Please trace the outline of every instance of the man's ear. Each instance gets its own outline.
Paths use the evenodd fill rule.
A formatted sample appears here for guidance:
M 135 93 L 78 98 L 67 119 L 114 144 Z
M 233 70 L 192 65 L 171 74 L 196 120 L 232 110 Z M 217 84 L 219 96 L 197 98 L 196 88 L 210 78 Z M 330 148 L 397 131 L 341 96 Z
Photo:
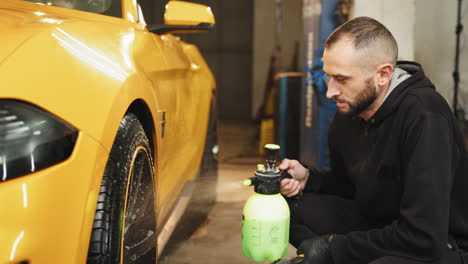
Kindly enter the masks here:
M 388 63 L 384 64 L 379 65 L 378 70 L 378 85 L 380 86 L 384 86 L 389 84 L 391 80 L 393 72 L 394 69 L 392 65 Z

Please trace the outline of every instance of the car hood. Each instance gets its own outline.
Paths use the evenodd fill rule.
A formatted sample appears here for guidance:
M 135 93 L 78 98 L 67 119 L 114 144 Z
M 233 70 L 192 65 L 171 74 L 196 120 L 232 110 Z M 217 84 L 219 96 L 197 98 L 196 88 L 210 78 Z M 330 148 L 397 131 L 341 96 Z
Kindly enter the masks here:
M 26 40 L 30 38 L 33 32 L 28 30 L 24 31 L 23 30 L 19 30 L 21 23 L 24 23 L 24 16 L 19 16 L 18 14 L 14 14 L 11 10 L 7 10 L 0 8 L 0 35 L 5 37 L 2 37 L 2 45 L 0 45 L 0 64 L 15 50 L 21 46 Z
M 21 46 L 36 33 L 40 32 L 64 22 L 70 18 L 62 17 L 49 13 L 38 11 L 34 11 L 25 7 L 23 3 L 13 5 L 7 1 L 7 3 L 0 4 L 0 33 L 2 45 L 0 45 L 0 65 L 16 50 Z M 34 7 L 39 5 L 32 3 L 25 3 Z
M 0 0 L 0 98 L 19 100 L 33 104 L 55 115 L 81 131 L 87 133 L 99 141 L 103 136 L 103 127 L 114 104 L 122 90 L 135 80 L 140 81 L 141 77 L 137 75 L 132 54 L 135 29 L 125 20 L 92 13 L 16 0 Z M 126 100 L 133 100 L 133 96 L 127 96 Z
M 17 0 L 0 0 L 0 35 L 1 39 L 0 52 L 0 65 L 13 53 L 17 50 L 33 36 L 41 32 L 47 31 L 52 32 L 55 28 L 63 26 L 69 22 L 108 22 L 116 24 L 127 24 L 124 20 L 108 16 L 97 15 L 92 13 L 70 9 L 52 6 Z

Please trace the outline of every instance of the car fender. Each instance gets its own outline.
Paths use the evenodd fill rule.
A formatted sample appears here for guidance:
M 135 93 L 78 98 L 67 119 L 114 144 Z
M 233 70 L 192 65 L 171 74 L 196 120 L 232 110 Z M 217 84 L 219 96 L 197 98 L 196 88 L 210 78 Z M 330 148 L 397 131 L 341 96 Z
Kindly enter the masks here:
M 26 101 L 36 105 L 54 114 L 101 143 L 106 150 L 110 151 L 114 137 L 120 122 L 131 103 L 138 99 L 143 100 L 150 109 L 154 121 L 158 118 L 156 114 L 158 106 L 154 92 L 153 85 L 139 69 L 132 56 L 135 41 L 136 29 L 119 25 L 112 25 L 85 32 L 77 30 L 88 22 L 79 22 L 62 25 L 50 30 L 46 30 L 32 37 L 4 61 L 0 68 L 0 87 L 6 87 L 2 92 L 2 97 Z M 114 33 L 116 41 L 112 43 L 102 35 Z M 165 62 L 161 56 L 161 64 L 155 63 L 155 67 L 164 68 Z

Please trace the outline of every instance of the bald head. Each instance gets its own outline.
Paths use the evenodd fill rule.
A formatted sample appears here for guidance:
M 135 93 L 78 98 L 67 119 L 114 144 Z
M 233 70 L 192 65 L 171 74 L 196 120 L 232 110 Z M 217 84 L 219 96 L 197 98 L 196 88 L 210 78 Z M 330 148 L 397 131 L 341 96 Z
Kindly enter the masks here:
M 381 64 L 388 63 L 395 67 L 398 55 L 398 48 L 396 40 L 391 33 L 386 27 L 376 20 L 368 17 L 358 17 L 350 20 L 336 29 L 328 38 L 325 43 L 326 49 L 333 49 L 336 44 L 343 41 L 350 42 L 357 54 L 356 54 L 361 62 L 369 66 L 373 67 Z

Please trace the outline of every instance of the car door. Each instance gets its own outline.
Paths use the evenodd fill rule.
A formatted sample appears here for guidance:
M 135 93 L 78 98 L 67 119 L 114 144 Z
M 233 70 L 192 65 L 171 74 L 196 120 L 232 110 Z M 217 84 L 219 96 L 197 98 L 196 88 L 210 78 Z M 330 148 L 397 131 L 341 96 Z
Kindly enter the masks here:
M 155 157 L 155 164 L 156 190 L 158 214 L 163 217 L 158 217 L 158 224 L 165 220 L 164 217 L 170 210 L 184 185 L 184 156 L 182 150 L 184 134 L 186 131 L 183 127 L 183 110 L 181 96 L 181 91 L 186 85 L 186 75 L 190 65 L 175 36 L 169 35 L 159 35 L 143 30 L 138 35 L 139 48 L 135 51 L 136 61 L 140 61 L 140 65 L 146 76 L 151 82 L 156 102 L 158 103 L 158 110 L 156 124 L 156 129 L 160 131 L 160 137 L 155 140 L 159 150 L 159 156 Z M 145 25 L 146 23 L 140 12 L 138 23 Z
M 197 49 L 193 46 L 180 41 L 179 37 L 166 32 L 152 33 L 145 31 L 141 35 L 143 49 L 139 54 L 145 63 L 143 67 L 145 74 L 152 84 L 156 101 L 158 102 L 157 127 L 161 132 L 161 137 L 156 139 L 160 155 L 154 159 L 158 160 L 156 164 L 157 207 L 160 215 L 158 222 L 165 221 L 164 217 L 170 210 L 187 180 L 193 179 L 197 175 L 203 149 L 211 92 L 213 80 L 212 75 Z M 146 56 L 145 53 L 151 53 L 152 46 L 160 51 L 161 56 Z M 150 12 L 155 13 L 154 7 L 155 2 L 146 3 L 139 1 L 143 5 L 152 8 Z M 138 18 L 140 24 L 146 25 L 141 11 Z M 202 81 L 196 77 L 203 73 Z M 202 114 L 200 119 L 197 114 L 200 109 Z M 200 71 L 201 63 L 205 71 Z M 207 89 L 199 89 L 202 85 Z M 194 60 L 199 60 L 198 64 Z M 199 94 L 204 94 L 203 98 Z

